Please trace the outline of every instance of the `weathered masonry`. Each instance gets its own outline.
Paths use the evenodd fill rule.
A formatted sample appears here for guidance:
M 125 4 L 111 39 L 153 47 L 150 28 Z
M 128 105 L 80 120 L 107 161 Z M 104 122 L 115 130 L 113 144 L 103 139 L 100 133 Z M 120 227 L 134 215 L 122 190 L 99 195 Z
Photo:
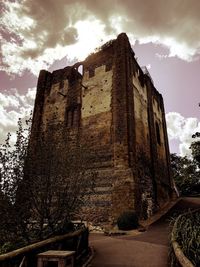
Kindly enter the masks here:
M 138 64 L 126 34 L 122 33 L 118 37 L 102 46 L 99 51 L 87 57 L 83 62 L 79 62 L 72 66 L 57 70 L 52 73 L 42 70 L 39 75 L 31 135 L 30 146 L 36 150 L 38 137 L 47 141 L 49 137 L 55 148 L 55 155 L 51 152 L 55 157 L 63 157 L 63 150 L 59 152 L 59 146 L 67 142 L 72 149 L 78 144 L 87 147 L 91 162 L 87 166 L 87 174 L 93 169 L 98 173 L 95 186 L 95 190 L 91 198 L 91 205 L 83 211 L 89 215 L 90 220 L 98 222 L 112 222 L 125 210 L 135 210 L 140 217 L 147 218 L 164 204 L 170 197 L 172 190 L 172 183 L 170 179 L 169 160 L 169 150 L 164 109 L 163 98 L 156 89 L 148 73 L 143 72 Z M 81 65 L 82 73 L 78 72 Z M 65 151 L 66 155 L 71 151 Z M 55 171 L 59 173 L 59 168 Z

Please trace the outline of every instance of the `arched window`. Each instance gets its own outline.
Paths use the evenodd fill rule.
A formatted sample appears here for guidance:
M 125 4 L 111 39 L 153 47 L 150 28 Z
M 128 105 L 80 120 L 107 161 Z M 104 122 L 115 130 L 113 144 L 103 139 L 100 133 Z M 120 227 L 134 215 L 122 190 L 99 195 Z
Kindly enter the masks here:
M 82 76 L 83 74 L 83 65 L 79 65 L 78 70 L 78 71 Z
M 160 146 L 161 144 L 161 139 L 160 134 L 160 130 L 158 122 L 156 122 L 156 132 L 157 142 Z

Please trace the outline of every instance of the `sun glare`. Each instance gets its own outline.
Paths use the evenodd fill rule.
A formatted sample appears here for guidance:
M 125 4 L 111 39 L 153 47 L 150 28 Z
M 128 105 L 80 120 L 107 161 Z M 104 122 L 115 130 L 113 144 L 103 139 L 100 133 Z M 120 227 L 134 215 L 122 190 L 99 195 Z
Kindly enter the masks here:
M 78 34 L 78 40 L 76 44 L 67 47 L 68 54 L 69 58 L 76 58 L 79 60 L 84 60 L 90 53 L 94 52 L 95 48 L 102 45 L 105 41 L 107 41 L 110 37 L 106 35 L 104 29 L 106 27 L 97 20 L 91 18 L 90 20 L 86 21 L 79 21 L 74 25 L 77 30 Z

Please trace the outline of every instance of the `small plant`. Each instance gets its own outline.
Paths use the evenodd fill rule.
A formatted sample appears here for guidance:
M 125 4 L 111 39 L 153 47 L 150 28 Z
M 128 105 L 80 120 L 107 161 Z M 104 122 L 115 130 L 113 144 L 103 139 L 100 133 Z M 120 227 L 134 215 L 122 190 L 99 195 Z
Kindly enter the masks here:
M 123 213 L 119 216 L 119 217 L 117 221 L 118 228 L 121 230 L 129 230 L 136 229 L 138 226 L 138 218 L 135 212 L 131 211 L 127 211 Z
M 200 266 L 200 254 L 198 253 L 200 250 L 200 210 L 197 210 L 197 211 L 189 213 L 184 214 L 179 216 L 174 221 L 174 225 L 173 236 L 174 240 L 178 243 L 185 256 L 195 265 L 193 266 Z M 169 266 L 177 266 L 176 263 L 176 259 L 171 245 L 170 253 L 170 257 L 171 265 Z

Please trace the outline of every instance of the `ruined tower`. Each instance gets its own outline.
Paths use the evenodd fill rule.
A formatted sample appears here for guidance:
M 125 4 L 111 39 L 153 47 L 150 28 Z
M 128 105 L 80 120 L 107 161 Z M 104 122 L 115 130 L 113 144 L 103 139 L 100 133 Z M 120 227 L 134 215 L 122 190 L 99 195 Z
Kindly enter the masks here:
M 88 56 L 83 62 L 79 62 L 72 66 L 52 72 L 42 70 L 39 76 L 33 118 L 30 146 L 37 153 L 38 138 L 50 138 L 56 149 L 55 157 L 59 157 L 59 144 L 67 142 L 73 147 L 78 143 L 85 146 L 90 152 L 90 164 L 87 171 L 95 170 L 98 174 L 96 181 L 94 194 L 91 200 L 91 205 L 87 211 L 90 215 L 90 219 L 99 222 L 107 222 L 115 220 L 125 210 L 135 210 L 140 217 L 147 218 L 164 204 L 170 197 L 172 189 L 169 167 L 169 150 L 163 100 L 162 96 L 156 89 L 148 73 L 143 72 L 136 59 L 126 34 L 122 33 L 118 37 L 102 46 L 99 51 Z M 82 74 L 78 71 L 82 65 Z M 60 151 L 60 156 L 64 154 Z

